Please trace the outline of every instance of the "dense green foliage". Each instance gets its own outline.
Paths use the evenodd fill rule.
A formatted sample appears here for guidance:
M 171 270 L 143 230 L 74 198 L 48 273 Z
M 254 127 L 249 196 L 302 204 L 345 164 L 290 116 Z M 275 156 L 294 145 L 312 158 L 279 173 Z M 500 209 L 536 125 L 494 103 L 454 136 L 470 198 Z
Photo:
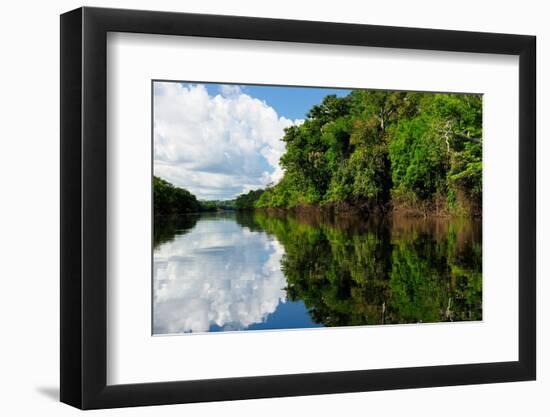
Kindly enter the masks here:
M 197 212 L 201 210 L 201 205 L 195 196 L 185 189 L 177 187 L 159 177 L 153 176 L 153 189 L 154 211 L 155 215 L 181 214 L 186 213 Z
M 263 194 L 264 190 L 260 189 L 256 190 L 252 190 L 245 194 L 242 194 L 236 198 L 235 203 L 235 208 L 240 209 L 249 209 L 254 208 L 255 205 L 260 196 Z
M 154 215 L 177 215 L 187 213 L 193 213 L 207 211 L 230 210 L 235 209 L 235 200 L 218 200 L 200 201 L 191 193 L 187 190 L 176 186 L 161 178 L 153 176 L 154 210 Z
M 280 182 L 261 193 L 257 190 L 239 198 L 239 208 L 253 207 L 260 208 L 272 207 L 287 208 L 310 205 L 338 207 L 350 206 L 370 212 L 386 212 L 392 207 L 420 211 L 440 211 L 476 214 L 480 211 L 482 192 L 482 104 L 480 95 L 374 91 L 356 90 L 345 97 L 328 96 L 319 104 L 312 108 L 303 124 L 286 128 L 283 140 L 286 144 L 286 150 L 280 161 L 286 173 Z
M 356 217 L 332 218 L 328 219 L 313 215 L 298 217 L 290 213 L 278 214 L 256 211 L 250 221 L 248 214 L 237 214 L 237 221 L 248 228 L 254 222 L 284 245 L 285 254 L 280 264 L 287 280 L 287 296 L 291 301 L 303 300 L 313 320 L 326 326 L 477 320 L 482 319 L 481 226 L 479 221 L 431 221 L 396 219 L 371 224 L 367 224 Z

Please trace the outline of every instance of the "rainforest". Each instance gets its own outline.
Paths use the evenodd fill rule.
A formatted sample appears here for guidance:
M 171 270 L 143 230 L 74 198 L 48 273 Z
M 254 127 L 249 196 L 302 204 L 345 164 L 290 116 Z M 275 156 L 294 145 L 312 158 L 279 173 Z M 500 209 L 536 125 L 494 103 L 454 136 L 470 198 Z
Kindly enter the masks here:
M 482 190 L 482 99 L 480 95 L 369 91 L 354 90 L 348 96 L 340 98 L 330 94 L 318 105 L 313 106 L 303 124 L 287 128 L 282 139 L 286 145 L 286 151 L 280 162 L 285 172 L 281 181 L 264 189 L 251 191 L 238 197 L 236 201 L 236 208 L 278 208 L 323 207 L 337 211 L 357 210 L 369 214 L 384 214 L 393 209 L 411 215 L 447 215 L 476 216 L 481 214 Z

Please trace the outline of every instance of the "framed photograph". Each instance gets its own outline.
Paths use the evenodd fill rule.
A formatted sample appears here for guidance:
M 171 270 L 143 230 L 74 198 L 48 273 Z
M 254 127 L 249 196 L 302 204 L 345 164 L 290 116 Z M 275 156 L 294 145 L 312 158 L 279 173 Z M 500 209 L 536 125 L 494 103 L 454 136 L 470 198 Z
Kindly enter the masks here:
M 535 37 L 530 36 L 240 17 L 93 8 L 82 8 L 61 15 L 61 402 L 86 409 L 534 380 L 536 375 Z

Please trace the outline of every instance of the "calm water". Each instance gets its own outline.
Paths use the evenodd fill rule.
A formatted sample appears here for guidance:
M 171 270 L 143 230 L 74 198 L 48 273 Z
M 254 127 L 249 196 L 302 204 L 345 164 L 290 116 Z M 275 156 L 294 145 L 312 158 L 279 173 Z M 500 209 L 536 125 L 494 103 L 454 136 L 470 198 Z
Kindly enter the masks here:
M 319 215 L 308 215 L 226 212 L 219 214 L 209 214 L 155 219 L 153 295 L 153 330 L 155 334 L 244 330 L 306 328 L 316 327 L 477 320 L 482 318 L 482 283 L 481 222 L 476 220 L 396 219 L 368 223 L 355 216 L 329 218 Z

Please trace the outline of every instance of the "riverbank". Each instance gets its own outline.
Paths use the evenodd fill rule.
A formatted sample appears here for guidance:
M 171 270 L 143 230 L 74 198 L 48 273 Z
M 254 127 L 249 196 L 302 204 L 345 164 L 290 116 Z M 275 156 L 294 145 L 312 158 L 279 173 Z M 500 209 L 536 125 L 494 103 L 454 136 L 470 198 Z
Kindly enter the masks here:
M 334 216 L 358 216 L 364 218 L 379 218 L 396 216 L 408 218 L 481 218 L 481 210 L 477 210 L 471 207 L 460 206 L 452 210 L 440 201 L 434 203 L 414 206 L 403 204 L 371 208 L 366 205 L 355 205 L 344 202 L 334 203 L 330 203 L 322 205 L 298 205 L 294 207 L 274 207 L 256 208 L 252 210 L 265 211 L 272 213 L 281 213 L 290 212 L 298 215 L 319 214 Z

